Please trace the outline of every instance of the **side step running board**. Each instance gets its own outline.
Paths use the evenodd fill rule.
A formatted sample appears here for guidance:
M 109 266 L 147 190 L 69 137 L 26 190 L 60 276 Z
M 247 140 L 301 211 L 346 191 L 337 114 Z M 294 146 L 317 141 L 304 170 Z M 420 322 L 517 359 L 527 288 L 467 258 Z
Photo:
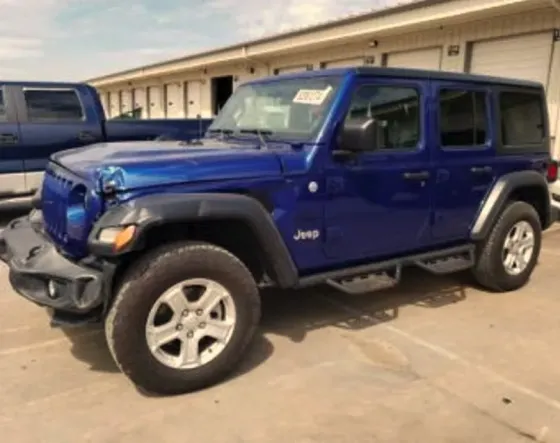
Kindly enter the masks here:
M 404 266 L 415 265 L 435 274 L 442 274 L 454 272 L 470 268 L 474 265 L 474 257 L 475 245 L 469 244 L 440 250 L 363 265 L 311 275 L 301 278 L 298 285 L 300 288 L 324 283 L 351 294 L 373 291 L 373 289 L 364 289 L 379 286 L 389 287 L 393 286 L 400 281 L 401 271 Z
M 348 278 L 344 278 L 337 281 L 332 279 L 327 280 L 326 283 L 335 288 L 343 292 L 350 294 L 361 294 L 390 288 L 397 285 L 400 282 L 402 266 L 398 265 L 394 269 Z

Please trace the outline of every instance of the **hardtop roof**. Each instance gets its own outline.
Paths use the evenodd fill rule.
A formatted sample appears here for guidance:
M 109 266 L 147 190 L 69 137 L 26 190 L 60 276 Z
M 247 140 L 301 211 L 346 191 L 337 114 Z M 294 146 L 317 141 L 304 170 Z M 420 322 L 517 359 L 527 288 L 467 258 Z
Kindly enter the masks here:
M 543 85 L 539 82 L 519 79 L 467 73 L 406 68 L 370 67 L 356 66 L 358 67 L 337 68 L 308 71 L 303 71 L 295 73 L 282 74 L 271 77 L 265 77 L 246 82 L 252 84 L 263 83 L 292 78 L 308 78 L 328 76 L 352 74 L 358 76 L 393 77 L 395 78 L 418 79 L 490 84 L 494 85 L 524 87 L 529 88 L 543 89 Z

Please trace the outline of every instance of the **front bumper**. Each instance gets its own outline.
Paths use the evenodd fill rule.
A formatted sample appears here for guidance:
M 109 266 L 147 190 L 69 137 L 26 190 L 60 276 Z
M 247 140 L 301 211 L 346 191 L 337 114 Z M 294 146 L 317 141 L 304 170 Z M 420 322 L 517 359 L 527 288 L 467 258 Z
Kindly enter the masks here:
M 73 262 L 58 252 L 55 246 L 29 217 L 25 216 L 12 220 L 0 235 L 0 259 L 9 266 L 9 277 L 10 283 L 16 292 L 25 298 L 41 306 L 52 308 L 57 311 L 79 314 L 89 313 L 103 305 L 104 297 L 104 273 L 101 266 L 97 269 L 80 263 Z

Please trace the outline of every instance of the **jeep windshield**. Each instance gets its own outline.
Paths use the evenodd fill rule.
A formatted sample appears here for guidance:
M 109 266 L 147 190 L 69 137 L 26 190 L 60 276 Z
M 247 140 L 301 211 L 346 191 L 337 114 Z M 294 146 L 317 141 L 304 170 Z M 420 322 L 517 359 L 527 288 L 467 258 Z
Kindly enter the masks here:
M 207 135 L 234 136 L 242 136 L 253 135 L 265 140 L 276 139 L 299 140 L 303 141 L 311 139 L 321 127 L 329 111 L 342 79 L 340 76 L 326 76 L 324 77 L 309 77 L 291 78 L 241 85 L 228 100 L 207 131 Z

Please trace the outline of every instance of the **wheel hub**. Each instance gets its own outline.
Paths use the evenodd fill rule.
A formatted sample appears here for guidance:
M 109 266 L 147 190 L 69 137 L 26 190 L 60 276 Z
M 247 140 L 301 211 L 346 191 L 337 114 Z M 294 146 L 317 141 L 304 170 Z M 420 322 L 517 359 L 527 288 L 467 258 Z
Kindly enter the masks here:
M 148 316 L 146 324 L 146 339 L 150 350 L 153 356 L 164 365 L 177 369 L 185 369 L 194 368 L 206 364 L 222 352 L 230 340 L 235 325 L 236 315 L 235 305 L 230 293 L 219 283 L 206 279 L 190 279 L 179 283 L 170 288 L 156 300 Z

